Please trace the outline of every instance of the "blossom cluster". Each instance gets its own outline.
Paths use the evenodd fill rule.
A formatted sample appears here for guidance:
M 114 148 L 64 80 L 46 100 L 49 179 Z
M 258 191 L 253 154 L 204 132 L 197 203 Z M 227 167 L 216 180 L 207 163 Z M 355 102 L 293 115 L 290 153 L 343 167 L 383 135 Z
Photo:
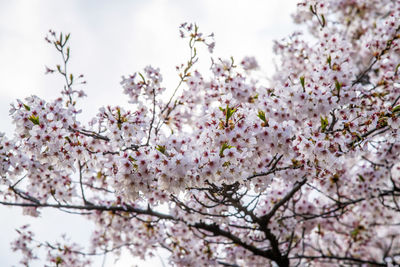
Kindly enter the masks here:
M 134 256 L 151 257 L 158 248 L 169 250 L 171 265 L 182 266 L 230 265 L 237 266 L 311 266 L 336 266 L 342 264 L 393 266 L 399 264 L 400 242 L 399 236 L 400 204 L 400 129 L 400 79 L 398 71 L 400 64 L 400 1 L 300 1 L 295 17 L 295 22 L 308 24 L 311 36 L 297 32 L 275 43 L 274 49 L 280 63 L 269 84 L 254 78 L 259 66 L 254 57 L 246 57 L 238 64 L 232 59 L 213 59 L 209 78 L 194 67 L 198 59 L 196 46 L 203 45 L 210 50 L 214 48 L 213 35 L 203 35 L 196 24 L 182 24 L 180 28 L 181 37 L 189 40 L 190 58 L 187 63 L 178 66 L 179 82 L 175 90 L 166 90 L 160 69 L 149 66 L 142 71 L 121 79 L 122 89 L 133 109 L 109 106 L 100 108 L 98 114 L 86 125 L 77 120 L 78 109 L 72 91 L 63 91 L 63 98 L 49 102 L 34 96 L 19 101 L 11 108 L 11 116 L 16 127 L 16 136 L 12 140 L 0 135 L 0 166 L 2 203 L 24 207 L 25 214 L 36 216 L 41 208 L 50 207 L 87 211 L 86 217 L 96 223 L 90 251 L 85 253 L 74 245 L 48 245 L 49 261 L 62 266 L 78 266 L 88 263 L 75 258 L 86 254 L 119 253 L 124 247 Z M 13 243 L 13 249 L 23 251 L 25 265 L 36 256 L 26 241 L 32 241 L 32 233 L 26 233 Z M 65 45 L 61 37 L 59 43 Z

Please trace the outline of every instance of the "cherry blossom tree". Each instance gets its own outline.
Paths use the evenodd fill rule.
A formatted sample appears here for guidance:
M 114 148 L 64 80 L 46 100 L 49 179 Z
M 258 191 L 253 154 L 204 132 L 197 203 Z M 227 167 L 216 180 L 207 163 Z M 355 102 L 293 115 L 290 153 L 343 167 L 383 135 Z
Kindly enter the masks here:
M 63 243 L 38 242 L 28 225 L 21 227 L 11 248 L 22 253 L 21 263 L 26 266 L 38 257 L 36 250 L 46 250 L 48 266 L 85 266 L 90 263 L 90 256 L 111 253 L 118 254 L 124 248 L 134 256 L 151 257 L 157 248 L 169 251 L 169 264 L 176 266 L 395 266 L 400 264 L 400 102 L 400 0 L 302 0 L 293 19 L 308 28 L 308 34 L 294 33 L 287 38 L 276 42 L 274 48 L 278 62 L 276 72 L 269 82 L 257 79 L 257 61 L 249 56 L 241 61 L 213 58 L 210 75 L 206 76 L 195 69 L 199 50 L 203 46 L 212 52 L 214 45 L 213 36 L 200 33 L 197 25 L 184 23 L 180 27 L 181 37 L 188 41 L 190 54 L 187 63 L 177 66 L 179 80 L 176 89 L 165 89 L 159 69 L 148 66 L 142 71 L 122 78 L 121 84 L 130 108 L 115 106 L 102 107 L 95 118 L 86 124 L 78 120 L 77 114 L 84 111 L 83 75 L 75 77 L 67 68 L 70 55 L 69 36 L 50 31 L 47 41 L 57 49 L 62 58 L 62 64 L 46 70 L 50 73 L 58 73 L 66 80 L 60 98 L 50 101 L 33 96 L 12 104 L 11 117 L 16 127 L 14 138 L 0 137 L 1 205 L 20 207 L 27 216 L 39 216 L 41 209 L 53 208 L 83 216 L 96 223 L 89 249 L 66 239 Z

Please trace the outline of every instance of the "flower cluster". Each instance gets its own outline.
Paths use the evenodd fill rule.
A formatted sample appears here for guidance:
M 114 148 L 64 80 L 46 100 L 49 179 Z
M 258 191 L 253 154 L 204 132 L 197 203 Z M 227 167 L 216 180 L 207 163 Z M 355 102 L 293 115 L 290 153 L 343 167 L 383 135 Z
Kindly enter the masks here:
M 203 35 L 196 24 L 182 24 L 180 28 L 181 37 L 189 40 L 190 58 L 186 64 L 178 65 L 178 86 L 172 91 L 166 89 L 159 69 L 149 66 L 142 71 L 123 78 L 121 84 L 132 109 L 108 106 L 100 108 L 97 116 L 86 125 L 76 119 L 78 113 L 72 81 L 67 79 L 66 105 L 61 98 L 50 103 L 35 96 L 17 102 L 12 108 L 11 115 L 16 127 L 16 137 L 12 140 L 0 135 L 1 204 L 23 206 L 26 215 L 37 216 L 41 208 L 50 207 L 71 210 L 85 210 L 87 218 L 96 223 L 90 252 L 84 252 L 74 245 L 47 245 L 49 261 L 61 266 L 80 266 L 88 262 L 77 258 L 86 254 L 112 253 L 119 254 L 124 247 L 134 256 L 145 258 L 153 255 L 155 250 L 162 248 L 170 252 L 169 263 L 178 266 L 204 266 L 208 265 L 247 266 L 333 266 L 348 264 L 387 266 L 399 264 L 400 140 L 400 84 L 399 77 L 400 3 L 396 1 L 310 1 L 301 1 L 294 17 L 297 22 L 308 25 L 312 38 L 297 31 L 285 39 L 275 42 L 274 50 L 280 63 L 270 83 L 256 79 L 253 74 L 259 67 L 255 58 L 246 57 L 237 65 L 233 59 L 213 59 L 209 78 L 194 67 L 199 58 L 196 47 L 201 43 L 210 50 L 214 48 L 213 35 Z M 33 233 L 28 233 L 12 244 L 14 248 L 23 252 L 25 265 L 35 256 L 29 243 Z M 66 45 L 61 36 L 59 42 L 62 47 Z M 69 77 L 60 67 L 59 74 Z

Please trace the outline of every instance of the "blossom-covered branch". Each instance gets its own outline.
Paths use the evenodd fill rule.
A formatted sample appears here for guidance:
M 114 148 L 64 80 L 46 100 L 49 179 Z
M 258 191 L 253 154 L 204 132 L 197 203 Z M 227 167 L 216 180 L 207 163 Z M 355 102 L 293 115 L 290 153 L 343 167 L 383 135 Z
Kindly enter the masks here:
M 399 1 L 302 0 L 294 16 L 295 22 L 307 25 L 312 38 L 297 32 L 275 43 L 274 50 L 279 62 L 275 73 L 268 82 L 256 79 L 259 66 L 254 58 L 246 56 L 243 60 L 212 58 L 211 73 L 206 76 L 196 68 L 204 49 L 212 52 L 215 44 L 212 34 L 203 34 L 196 24 L 184 23 L 179 28 L 181 37 L 189 42 L 188 61 L 177 66 L 177 86 L 170 89 L 164 86 L 161 70 L 147 65 L 143 71 L 123 77 L 121 85 L 130 107 L 114 106 L 100 107 L 98 114 L 88 123 L 80 122 L 76 114 L 86 111 L 76 101 L 86 94 L 76 87 L 83 86 L 67 68 L 70 57 L 69 36 L 51 31 L 47 40 L 60 52 L 62 63 L 46 72 L 61 75 L 65 83 L 60 98 L 50 101 L 34 96 L 15 102 L 11 109 L 11 118 L 16 127 L 14 139 L 0 135 L 0 205 L 22 208 L 25 215 L 39 216 L 42 209 L 51 208 L 81 216 L 95 223 L 90 246 L 85 249 L 65 238 L 58 243 L 37 240 L 26 225 L 18 231 L 19 237 L 11 244 L 14 250 L 22 252 L 21 264 L 27 266 L 38 257 L 37 249 L 47 250 L 49 262 L 58 266 L 87 266 L 91 256 L 112 253 L 117 255 L 125 248 L 132 256 L 151 257 L 159 249 L 167 250 L 169 265 L 178 266 L 360 266 L 396 266 L 400 264 L 400 106 L 397 102 L 400 98 L 400 5 Z

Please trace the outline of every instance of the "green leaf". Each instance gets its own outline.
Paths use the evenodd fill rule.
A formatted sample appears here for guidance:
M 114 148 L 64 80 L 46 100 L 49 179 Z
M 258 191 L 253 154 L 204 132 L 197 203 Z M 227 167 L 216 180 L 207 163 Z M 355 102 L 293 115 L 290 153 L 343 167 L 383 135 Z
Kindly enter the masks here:
M 227 104 L 226 108 L 225 109 L 221 107 L 218 108 L 221 110 L 224 114 L 225 112 L 225 126 L 226 128 L 229 124 L 229 120 L 233 115 L 236 111 L 237 110 L 236 108 L 232 108 Z
M 335 86 L 338 91 L 339 93 L 340 91 L 340 90 L 342 86 L 343 85 L 336 80 L 335 82 Z
M 234 57 L 232 56 L 230 57 L 231 61 L 231 67 L 236 67 L 234 64 Z
M 265 116 L 265 112 L 261 110 L 259 110 L 258 113 L 258 115 L 257 115 L 262 121 L 266 123 L 267 121 Z
M 355 239 L 359 233 L 359 229 L 357 228 L 355 229 L 350 232 L 352 238 Z
M 145 84 L 146 82 L 146 81 L 144 77 L 141 73 L 138 73 L 138 74 L 142 79 Z
M 121 116 L 120 108 L 117 108 L 117 114 L 118 116 L 117 121 L 117 125 L 119 129 L 120 131 L 122 127 L 123 120 Z
M 156 150 L 157 150 L 163 154 L 166 155 L 166 147 L 165 146 L 157 145 Z
M 336 79 L 335 83 L 335 87 L 337 91 L 336 94 L 337 92 L 336 96 L 339 97 L 340 96 L 340 92 L 342 87 L 342 83 L 339 83 Z
M 227 120 L 229 120 L 237 109 L 234 109 L 230 108 L 227 104 L 226 112 L 226 116 Z
M 395 70 L 395 74 L 396 76 L 400 67 L 400 63 L 396 66 Z
M 24 104 L 23 103 L 24 108 L 28 111 L 30 111 L 30 107 L 28 105 Z
M 325 118 L 321 116 L 320 117 L 321 127 L 321 131 L 324 132 L 329 124 L 328 118 L 326 116 Z
M 300 82 L 303 89 L 305 92 L 305 77 L 303 76 L 300 77 Z
M 358 225 L 355 229 L 350 232 L 351 237 L 354 239 L 356 239 L 359 234 L 366 229 L 365 228 L 363 225 Z
M 37 116 L 32 115 L 28 118 L 33 124 L 37 125 L 41 124 L 39 122 L 39 117 Z
M 55 264 L 56 262 L 56 266 L 58 266 L 63 263 L 63 261 L 61 257 L 59 256 L 57 256 L 56 260 Z
M 223 152 L 227 149 L 234 147 L 227 144 L 228 143 L 223 143 L 221 148 L 220 150 L 220 154 L 219 152 L 220 157 L 223 157 Z
M 322 25 L 320 26 L 324 27 L 326 25 L 326 21 L 324 16 L 322 13 L 321 17 L 322 21 Z
M 61 32 L 60 35 L 59 41 L 60 45 L 63 45 L 63 35 Z
M 358 177 L 361 182 L 365 182 L 365 180 L 363 176 L 359 174 L 358 173 Z
M 329 57 L 327 58 L 327 62 L 329 65 L 330 70 L 332 68 L 331 65 L 331 55 L 329 55 Z
M 232 164 L 228 161 L 224 162 L 222 165 L 223 167 L 227 167 L 231 165 Z
M 392 109 L 392 113 L 395 113 L 400 111 L 400 105 L 397 106 Z

